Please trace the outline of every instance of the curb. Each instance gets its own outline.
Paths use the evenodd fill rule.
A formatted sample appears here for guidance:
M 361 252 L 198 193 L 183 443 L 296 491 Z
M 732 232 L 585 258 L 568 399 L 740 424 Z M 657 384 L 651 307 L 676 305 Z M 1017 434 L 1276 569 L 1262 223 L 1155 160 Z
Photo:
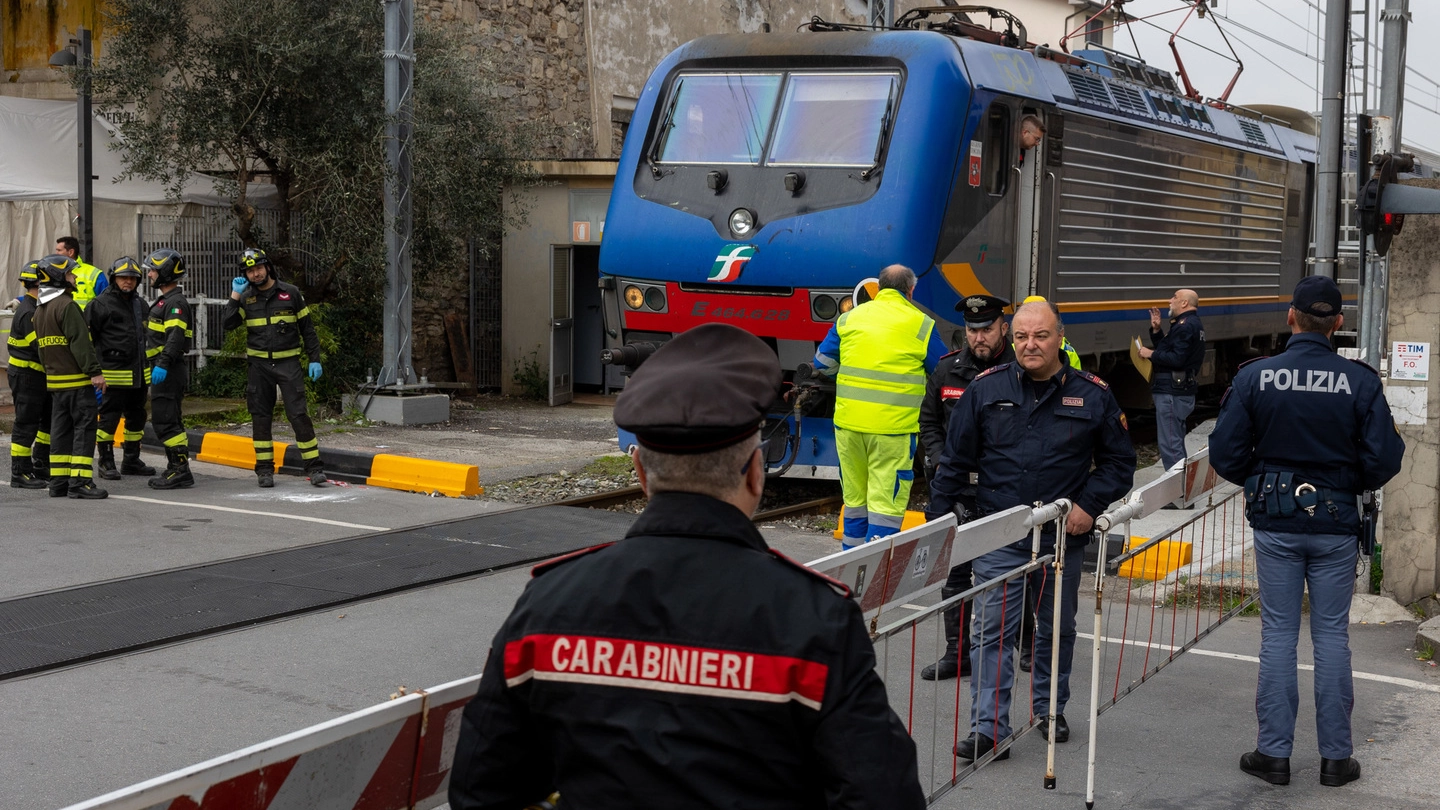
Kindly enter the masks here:
M 478 466 L 386 454 L 376 454 L 321 447 L 320 456 L 328 478 L 351 483 L 421 493 L 439 492 L 450 497 L 480 496 L 485 491 L 479 484 Z M 246 437 L 214 431 L 187 429 L 188 446 L 197 449 L 195 460 L 253 471 L 255 459 L 252 441 Z M 278 473 L 300 476 L 304 475 L 300 451 L 294 445 L 276 441 L 275 445 Z M 141 443 L 153 449 L 164 449 L 148 423 Z
M 1440 650 L 1440 617 L 1429 619 L 1419 625 L 1416 636 L 1415 649 L 1420 649 L 1422 645 L 1426 645 L 1433 651 Z

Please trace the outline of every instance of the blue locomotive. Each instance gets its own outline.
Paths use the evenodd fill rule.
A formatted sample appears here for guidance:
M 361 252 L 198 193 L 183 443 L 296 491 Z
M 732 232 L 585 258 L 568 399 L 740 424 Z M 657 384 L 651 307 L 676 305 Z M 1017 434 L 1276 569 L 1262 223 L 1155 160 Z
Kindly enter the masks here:
M 1052 52 L 957 18 L 911 17 L 900 30 L 816 30 L 801 33 L 710 36 L 687 43 L 662 61 L 644 87 L 620 158 L 599 259 L 610 363 L 633 366 L 674 334 L 714 320 L 738 325 L 772 343 L 787 373 L 810 359 L 836 317 L 864 297 L 856 286 L 890 263 L 908 264 L 920 275 L 915 300 L 958 345 L 964 334 L 954 305 L 966 295 L 989 293 L 1015 301 L 1038 293 L 1057 303 L 1086 366 L 1109 379 L 1132 405 L 1147 395 L 1127 357 L 1131 341 L 1148 330 L 1148 311 L 1185 286 L 1199 292 L 1211 351 L 1202 381 L 1223 382 L 1243 358 L 1271 348 L 1309 249 L 1315 147 L 1312 137 L 1238 108 L 1200 103 L 1181 94 L 1169 74 L 1110 51 Z M 777 414 L 772 429 L 791 438 L 772 458 L 790 476 L 834 477 L 836 463 L 827 410 Z M 1046 136 L 1036 148 L 1022 150 L 1017 133 L 1028 115 L 1043 121 Z

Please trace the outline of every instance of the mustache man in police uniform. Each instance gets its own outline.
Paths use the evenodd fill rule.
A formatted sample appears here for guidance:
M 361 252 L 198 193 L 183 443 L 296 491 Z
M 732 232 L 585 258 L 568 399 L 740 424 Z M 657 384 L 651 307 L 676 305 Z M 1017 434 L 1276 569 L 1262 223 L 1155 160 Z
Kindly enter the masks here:
M 962 299 L 955 307 L 964 320 L 965 344 L 960 350 L 942 357 L 928 379 L 926 393 L 920 409 L 920 433 L 927 457 L 927 478 L 932 480 L 945 446 L 946 430 L 951 413 L 968 385 L 982 372 L 994 366 L 1015 361 L 1003 310 L 1010 302 L 991 295 L 974 295 Z M 959 623 L 962 610 L 958 605 L 942 615 L 947 646 L 941 659 L 921 670 L 921 679 L 932 680 L 968 676 L 971 671 L 969 656 L 969 634 L 960 632 Z M 972 586 L 971 562 L 967 562 L 952 568 L 941 591 L 942 598 L 949 599 Z M 962 489 L 957 498 L 969 515 L 976 511 L 976 488 L 972 475 L 970 484 Z
M 453 810 L 523 808 L 559 791 L 563 806 L 576 808 L 669 807 L 862 808 L 917 810 L 924 807 L 914 744 L 890 707 L 868 634 L 848 589 L 771 551 L 750 519 L 763 491 L 765 470 L 758 432 L 769 405 L 777 400 L 782 375 L 776 356 L 761 340 L 730 325 L 707 324 L 678 335 L 639 367 L 615 403 L 615 422 L 638 436 L 634 466 L 650 503 L 623 540 L 541 564 L 493 643 L 477 695 L 464 711 L 448 796 Z
M 1261 597 L 1262 634 L 1256 706 L 1259 728 L 1256 750 L 1240 757 L 1241 770 L 1276 785 L 1288 784 L 1298 701 L 1296 649 L 1303 596 L 1309 585 L 1311 638 L 1314 646 L 1316 719 L 1323 786 L 1339 786 L 1360 778 L 1360 765 L 1353 757 L 1350 716 L 1354 701 L 1348 628 L 1361 520 L 1357 500 L 1362 491 L 1378 489 L 1400 470 L 1404 447 L 1389 410 L 1378 374 L 1365 364 L 1336 356 L 1330 338 L 1343 324 L 1341 293 L 1332 279 L 1312 275 L 1297 284 L 1286 320 L 1293 334 L 1282 354 L 1245 363 L 1226 394 L 1209 444 L 1211 464 L 1220 476 L 1245 488 L 1248 517 L 1255 534 L 1256 565 Z
M 945 452 L 931 488 L 931 509 L 955 511 L 971 473 L 978 473 L 977 518 L 1018 506 L 1069 498 L 1074 504 L 1065 521 L 1067 544 L 1061 593 L 1061 626 L 1053 628 L 1055 584 L 1042 570 L 1030 574 L 1028 590 L 1039 590 L 1031 709 L 1040 717 L 1050 713 L 1051 642 L 1059 641 L 1056 742 L 1067 742 L 1070 728 L 1064 717 L 1075 638 L 1075 618 L 1084 550 L 1095 516 L 1131 489 L 1136 460 L 1123 413 L 1105 381 L 1062 360 L 1063 326 L 1057 307 L 1048 302 L 1035 302 L 1019 307 L 1011 323 L 1017 362 L 996 366 L 976 377 L 954 408 L 949 425 Z M 1012 650 L 1019 634 L 1025 593 L 1018 585 L 990 591 L 977 599 L 972 624 L 971 734 L 956 745 L 955 755 L 967 761 L 984 756 L 1011 733 L 1009 718 L 1014 675 Z M 1031 561 L 1031 540 L 1028 536 L 973 561 L 974 576 L 983 581 L 1000 576 Z M 1054 552 L 1053 522 L 1042 537 L 1040 554 Z M 1009 758 L 1008 747 L 995 758 Z

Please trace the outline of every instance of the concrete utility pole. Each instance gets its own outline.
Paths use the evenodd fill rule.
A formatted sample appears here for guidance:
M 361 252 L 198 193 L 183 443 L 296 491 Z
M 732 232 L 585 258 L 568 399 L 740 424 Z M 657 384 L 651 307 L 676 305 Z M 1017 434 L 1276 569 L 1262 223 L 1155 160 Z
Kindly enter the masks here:
M 1350 6 L 1349 0 L 1328 0 L 1325 21 L 1326 28 L 1319 164 L 1317 168 L 1315 250 L 1314 274 L 1335 278 L 1338 252 L 1338 214 L 1340 195 L 1341 154 L 1344 120 L 1344 87 Z
M 1382 44 L 1383 48 L 1380 87 L 1380 117 L 1377 121 L 1377 136 L 1388 130 L 1388 140 L 1382 136 L 1375 139 L 1374 152 L 1402 152 L 1401 126 L 1403 113 L 1404 83 L 1409 17 L 1409 0 L 1387 0 L 1386 6 L 1381 12 Z M 1360 325 L 1360 359 L 1379 369 L 1384 353 L 1384 345 L 1389 267 L 1388 259 L 1371 253 L 1362 290 L 1362 313 Z M 1368 161 L 1371 155 L 1358 155 L 1359 160 Z
M 386 133 L 386 157 L 388 168 L 384 191 L 387 269 L 383 329 L 383 359 L 378 381 L 381 386 L 402 385 L 412 381 L 412 259 L 411 138 L 413 118 L 414 27 L 413 0 L 384 0 L 384 85 L 387 120 Z

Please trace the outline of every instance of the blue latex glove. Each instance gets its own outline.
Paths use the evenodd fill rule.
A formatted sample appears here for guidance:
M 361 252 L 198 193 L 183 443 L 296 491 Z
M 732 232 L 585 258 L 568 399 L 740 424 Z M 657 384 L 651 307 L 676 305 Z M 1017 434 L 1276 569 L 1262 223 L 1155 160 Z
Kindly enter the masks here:
M 167 369 L 157 366 L 153 368 L 151 379 L 152 385 L 157 385 L 163 383 L 168 374 Z
M 312 381 L 318 380 L 322 374 L 322 365 L 318 362 L 311 362 L 308 367 L 309 379 Z
M 95 396 L 97 405 L 101 404 L 103 399 L 104 393 L 99 387 L 95 387 Z
M 232 279 L 232 291 L 236 294 L 243 294 L 246 288 L 249 284 L 248 280 L 244 277 L 237 277 Z

